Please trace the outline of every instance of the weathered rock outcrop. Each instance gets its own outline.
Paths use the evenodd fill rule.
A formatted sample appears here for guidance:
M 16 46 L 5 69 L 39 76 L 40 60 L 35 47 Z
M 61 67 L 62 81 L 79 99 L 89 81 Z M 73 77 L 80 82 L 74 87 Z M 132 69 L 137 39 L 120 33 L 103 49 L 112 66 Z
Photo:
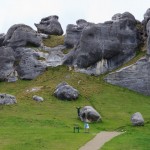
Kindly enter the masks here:
M 68 65 L 72 65 L 76 67 L 78 71 L 84 72 L 88 74 L 93 74 L 98 75 L 111 70 L 121 65 L 129 60 L 135 56 L 135 54 L 136 50 L 140 43 L 140 38 L 138 33 L 138 29 L 136 28 L 137 22 L 132 14 L 125 12 L 125 13 L 113 16 L 112 21 L 108 21 L 102 24 L 90 24 L 83 28 L 83 29 L 79 43 L 76 46 L 67 56 L 65 59 L 64 64 Z
M 71 47 L 73 48 L 80 40 L 81 34 L 84 28 L 85 27 L 89 24 L 86 20 L 80 19 L 76 21 L 76 24 L 78 25 L 75 25 L 71 24 L 67 25 L 66 31 L 65 38 L 64 42 L 67 47 Z
M 56 88 L 55 93 L 54 91 L 54 96 L 62 100 L 74 100 L 78 98 L 79 94 L 79 93 L 76 89 L 69 85 L 65 82 L 63 82 L 59 84 Z
M 131 117 L 131 121 L 134 127 L 135 126 L 143 126 L 144 124 L 144 120 L 142 114 L 139 112 L 134 113 Z
M 46 68 L 46 65 L 42 62 L 39 60 L 38 61 L 39 57 L 39 56 L 38 52 L 37 52 L 30 48 L 26 48 L 20 47 L 15 50 L 16 59 L 18 63 L 16 68 L 19 76 L 22 79 L 26 79 L 30 80 L 36 78 L 36 77 L 44 72 Z
M 9 105 L 17 103 L 17 101 L 15 97 L 15 96 L 8 94 L 6 94 L 0 93 L 0 105 Z
M 47 52 L 47 57 L 45 57 L 45 61 L 46 59 L 45 63 L 48 67 L 49 66 L 55 67 L 63 64 L 63 62 L 65 55 L 62 51 L 62 50 L 66 49 L 66 46 L 62 45 L 59 45 L 53 48 L 47 47 L 45 47 L 45 46 L 41 48 Z
M 147 41 L 147 54 L 150 58 L 150 20 L 149 20 L 146 26 L 147 36 L 148 34 Z
M 64 48 L 65 50 L 65 46 L 61 45 L 53 48 L 47 47 L 42 47 L 42 51 L 38 48 L 31 48 L 19 47 L 15 49 L 14 50 L 15 61 L 16 69 L 18 72 L 18 76 L 22 79 L 32 79 L 36 78 L 36 77 L 44 72 L 47 67 L 52 66 L 50 67 L 55 67 L 61 65 L 62 65 L 64 56 L 65 56 L 62 51 Z
M 123 68 L 120 70 L 113 73 L 110 73 L 105 79 L 107 82 L 112 84 L 121 86 L 135 91 L 146 95 L 150 95 L 150 31 L 150 20 L 147 24 L 147 33 L 148 37 L 147 44 L 147 53 L 146 57 L 144 57 L 136 62 L 136 63 L 127 67 Z
M 115 72 L 109 74 L 105 79 L 107 82 L 112 84 L 117 85 L 128 88 L 129 89 L 133 90 L 146 95 L 150 95 L 150 60 L 149 62 L 147 58 L 142 58 L 134 64 L 130 66 L 123 68 L 122 69 Z
M 146 28 L 147 24 L 150 19 L 150 8 L 148 8 L 144 15 L 144 21 L 143 19 L 142 23 L 144 27 L 144 35 L 147 36 L 147 33 Z
M 86 106 L 81 109 L 80 110 L 79 116 L 81 120 L 81 121 L 86 122 L 92 122 L 101 121 L 101 117 L 99 113 L 91 106 Z
M 4 40 L 4 44 L 7 46 L 12 47 L 30 46 L 35 46 L 39 47 L 41 44 L 42 40 L 40 36 L 30 27 L 26 25 L 22 24 L 18 24 L 11 26 L 7 33 Z
M 5 34 L 3 33 L 1 34 L 0 35 L 0 47 L 3 46 L 3 42 L 5 38 Z
M 11 75 L 12 74 L 15 72 L 14 64 L 15 60 L 15 58 L 13 50 L 11 47 L 0 47 L 0 80 L 3 81 L 7 81 Z
M 61 35 L 63 34 L 63 30 L 60 23 L 59 24 L 58 19 L 59 17 L 55 15 L 53 16 L 49 16 L 45 18 L 41 19 L 41 20 L 39 24 L 35 24 L 35 26 L 36 26 L 39 33 L 42 33 L 50 35 Z

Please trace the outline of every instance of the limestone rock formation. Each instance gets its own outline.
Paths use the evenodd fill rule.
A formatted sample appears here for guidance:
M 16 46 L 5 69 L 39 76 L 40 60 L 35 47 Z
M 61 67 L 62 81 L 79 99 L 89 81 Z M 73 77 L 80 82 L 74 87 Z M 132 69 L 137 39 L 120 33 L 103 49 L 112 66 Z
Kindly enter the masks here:
M 135 56 L 135 53 L 140 43 L 140 39 L 138 35 L 138 31 L 136 27 L 137 23 L 137 22 L 133 15 L 127 12 L 126 12 L 122 14 L 120 14 L 118 18 L 117 15 L 112 17 L 112 21 L 108 21 L 102 24 L 90 24 L 83 28 L 79 43 L 75 46 L 75 47 L 66 57 L 64 61 L 64 64 L 68 65 L 72 65 L 79 69 L 78 70 L 82 69 L 81 73 L 82 72 L 84 72 L 88 74 L 93 74 L 98 75 L 111 70 L 121 65 L 129 60 Z
M 74 100 L 78 98 L 79 94 L 79 93 L 76 89 L 69 85 L 65 82 L 63 82 L 59 84 L 56 88 L 55 93 L 54 91 L 54 96 L 62 100 Z
M 34 95 L 33 97 L 33 101 L 34 100 L 38 102 L 41 102 L 45 100 L 41 97 L 36 95 Z
M 143 19 L 142 23 L 144 27 L 144 33 L 146 37 L 147 35 L 147 33 L 146 28 L 147 24 L 150 19 L 150 8 L 148 8 L 144 15 L 144 21 Z
M 150 95 L 150 61 L 145 57 L 141 59 L 134 64 L 117 71 L 109 74 L 105 79 L 107 82 L 112 84 L 121 86 L 135 91 L 146 95 Z
M 147 41 L 147 55 L 150 56 L 150 20 L 149 20 L 146 26 L 147 36 L 148 34 Z
M 86 20 L 80 19 L 76 21 L 76 24 L 78 25 L 75 25 L 71 24 L 67 25 L 66 31 L 65 38 L 64 42 L 67 47 L 74 47 L 80 40 L 81 34 L 84 28 L 85 27 L 89 24 Z
M 16 104 L 17 102 L 16 98 L 15 97 L 15 96 L 8 94 L 0 93 L 0 105 L 7 105 Z
M 40 36 L 30 27 L 24 24 L 16 24 L 11 27 L 10 28 L 7 33 L 4 40 L 4 44 L 7 46 L 14 47 L 29 46 L 35 46 L 39 47 L 40 46 L 42 41 Z
M 134 64 L 117 71 L 109 74 L 105 79 L 107 82 L 112 84 L 121 86 L 135 91 L 141 93 L 145 95 L 150 95 L 150 31 L 150 20 L 147 24 L 147 33 L 148 37 L 147 42 L 147 55 L 139 60 Z
M 45 63 L 48 67 L 49 66 L 55 67 L 63 64 L 63 59 L 64 61 L 65 53 L 64 55 L 62 51 L 67 48 L 65 47 L 67 46 L 62 45 L 58 45 L 58 46 L 52 48 L 44 46 L 44 47 L 41 48 L 46 51 L 48 53 L 47 57 L 45 57 L 46 60 Z
M 143 126 L 144 124 L 144 120 L 142 114 L 139 112 L 134 113 L 131 117 L 131 121 L 134 126 Z
M 0 35 L 0 47 L 3 46 L 3 42 L 5 38 L 5 34 L 3 33 L 1 34 Z
M 51 16 L 49 16 L 45 18 L 41 19 L 40 23 L 39 24 L 35 24 L 35 26 L 36 26 L 39 33 L 42 33 L 50 35 L 61 35 L 63 34 L 63 30 L 60 23 L 58 21 L 59 17 L 55 15 Z
M 92 122 L 101 121 L 101 117 L 99 113 L 91 106 L 85 106 L 81 109 L 80 110 L 79 116 L 81 120 L 81 121 L 86 122 Z
M 33 52 L 35 51 L 29 48 L 25 49 L 27 48 L 18 48 L 17 50 L 17 54 L 18 56 L 16 57 L 20 56 L 20 60 L 18 57 L 18 64 L 16 69 L 17 69 L 18 74 L 21 79 L 26 79 L 30 80 L 36 78 L 36 77 L 44 72 L 46 68 L 46 65 L 39 60 L 38 61 L 39 55 L 39 54 L 35 52 Z
M 15 59 L 14 53 L 12 48 L 10 47 L 0 47 L 0 81 L 7 81 L 9 78 L 15 71 L 14 65 Z
M 35 78 L 40 75 L 45 71 L 46 67 L 44 64 L 39 62 L 36 58 L 32 56 L 26 55 L 27 56 L 23 56 L 17 68 L 18 73 L 21 79 L 24 79 L 31 80 Z

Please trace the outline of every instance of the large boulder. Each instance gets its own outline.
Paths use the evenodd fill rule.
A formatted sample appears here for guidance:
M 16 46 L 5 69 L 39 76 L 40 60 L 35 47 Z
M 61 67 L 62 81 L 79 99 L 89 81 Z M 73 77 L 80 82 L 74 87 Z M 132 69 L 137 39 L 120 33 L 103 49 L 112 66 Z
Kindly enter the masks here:
M 61 35 L 63 34 L 63 30 L 60 23 L 58 21 L 59 17 L 55 15 L 51 16 L 49 16 L 42 19 L 41 20 L 39 24 L 35 24 L 35 26 L 36 26 L 39 33 L 42 33 L 50 35 Z
M 131 122 L 133 126 L 143 126 L 144 124 L 144 120 L 142 114 L 139 112 L 134 113 L 131 117 Z
M 10 47 L 0 47 L 0 81 L 7 81 L 9 78 L 15 71 L 14 65 L 15 59 L 14 53 L 12 48 Z
M 94 122 L 101 121 L 101 117 L 99 113 L 91 106 L 84 106 L 84 107 L 80 109 L 79 118 L 80 116 L 81 121 L 86 122 Z
M 115 72 L 109 74 L 105 79 L 107 82 L 112 84 L 121 86 L 143 94 L 146 95 L 150 95 L 150 20 L 147 24 L 147 36 L 148 34 L 147 43 L 147 56 L 142 58 L 139 60 L 134 64 L 121 69 Z
M 21 79 L 25 79 L 30 80 L 35 78 L 41 74 L 45 71 L 46 67 L 45 63 L 43 63 L 43 62 L 39 60 L 39 56 L 38 52 L 37 52 L 34 50 L 30 48 L 26 48 L 20 47 L 16 49 L 14 49 L 17 62 L 17 67 L 16 67 L 18 74 Z
M 81 34 L 84 28 L 85 27 L 89 24 L 86 20 L 80 19 L 76 21 L 76 24 L 78 25 L 75 25 L 71 24 L 67 25 L 65 37 L 64 42 L 67 47 L 71 47 L 71 48 L 75 46 L 80 40 Z
M 117 15 L 112 17 L 112 21 L 108 21 L 102 24 L 90 24 L 83 28 L 79 43 L 76 46 L 66 57 L 64 61 L 64 64 L 68 65 L 72 65 L 80 69 L 85 73 L 98 75 L 104 73 L 113 69 L 121 65 L 129 60 L 134 57 L 137 49 L 140 43 L 140 40 L 138 34 L 137 26 L 137 22 L 133 15 L 127 12 L 126 12 L 122 14 L 120 14 L 118 18 Z
M 115 72 L 109 74 L 105 79 L 107 82 L 112 84 L 121 86 L 135 91 L 146 95 L 150 95 L 150 60 L 149 60 L 145 57 L 141 59 L 134 64 L 127 67 L 121 69 Z
M 76 89 L 69 85 L 65 82 L 63 82 L 59 84 L 56 88 L 54 94 L 54 96 L 62 100 L 74 100 L 78 98 L 79 94 L 79 93 Z
M 40 36 L 30 27 L 26 25 L 22 24 L 16 24 L 11 27 L 10 28 L 7 33 L 4 40 L 4 44 L 7 46 L 14 47 L 29 46 L 35 46 L 39 47 L 41 44 L 42 40 Z
M 6 94 L 0 93 L 0 105 L 7 105 L 16 104 L 17 102 L 16 98 L 15 97 L 15 96 L 8 94 Z

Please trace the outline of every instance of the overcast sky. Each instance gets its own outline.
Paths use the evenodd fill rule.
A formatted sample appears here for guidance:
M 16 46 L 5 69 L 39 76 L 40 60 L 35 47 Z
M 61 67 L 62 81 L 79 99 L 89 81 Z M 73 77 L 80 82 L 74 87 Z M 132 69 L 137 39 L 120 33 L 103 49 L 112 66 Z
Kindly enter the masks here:
M 41 18 L 46 17 L 52 15 L 58 15 L 59 17 L 59 21 L 61 24 L 64 30 L 65 30 L 67 25 L 70 24 L 75 24 L 76 20 L 80 19 L 84 19 L 90 22 L 98 23 L 106 21 L 111 19 L 112 16 L 117 13 L 122 13 L 126 11 L 130 12 L 134 15 L 136 19 L 141 20 L 139 21 L 143 20 L 143 16 L 146 11 L 150 6 L 150 0 L 0 0 L 0 33 L 6 33 L 10 26 L 15 25 L 13 24 L 23 23 L 30 26 L 35 29 L 34 23 L 39 23 L 41 19 Z

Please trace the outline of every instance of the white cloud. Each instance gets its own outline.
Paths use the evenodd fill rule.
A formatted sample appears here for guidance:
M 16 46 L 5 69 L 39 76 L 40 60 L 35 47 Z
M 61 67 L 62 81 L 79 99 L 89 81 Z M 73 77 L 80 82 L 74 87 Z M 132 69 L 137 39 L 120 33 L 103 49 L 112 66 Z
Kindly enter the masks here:
M 135 18 L 141 21 L 142 19 L 143 21 L 143 16 L 146 11 L 148 8 L 148 2 L 149 0 L 116 0 L 93 0 L 93 2 L 91 1 L 89 1 L 89 7 L 87 13 L 88 14 L 87 17 L 88 19 L 94 22 L 103 22 L 109 20 L 111 20 L 111 18 L 114 14 L 118 13 L 122 13 L 127 11 L 131 13 L 135 16 Z
M 71 23 L 75 23 L 77 19 L 81 19 L 79 18 L 85 19 L 88 21 L 97 23 L 99 22 L 103 22 L 111 19 L 112 16 L 116 13 L 122 13 L 126 11 L 128 11 L 132 13 L 137 19 L 141 20 L 143 19 L 143 15 L 147 9 L 148 8 L 149 0 L 0 0 L 1 7 L 0 10 L 1 17 L 0 18 L 0 33 L 5 32 L 9 29 L 9 27 L 13 25 L 13 24 L 22 23 L 26 24 L 34 28 L 34 23 L 38 23 L 39 22 L 41 18 L 46 17 L 50 15 L 57 15 L 59 16 L 59 20 L 65 30 L 66 25 Z

